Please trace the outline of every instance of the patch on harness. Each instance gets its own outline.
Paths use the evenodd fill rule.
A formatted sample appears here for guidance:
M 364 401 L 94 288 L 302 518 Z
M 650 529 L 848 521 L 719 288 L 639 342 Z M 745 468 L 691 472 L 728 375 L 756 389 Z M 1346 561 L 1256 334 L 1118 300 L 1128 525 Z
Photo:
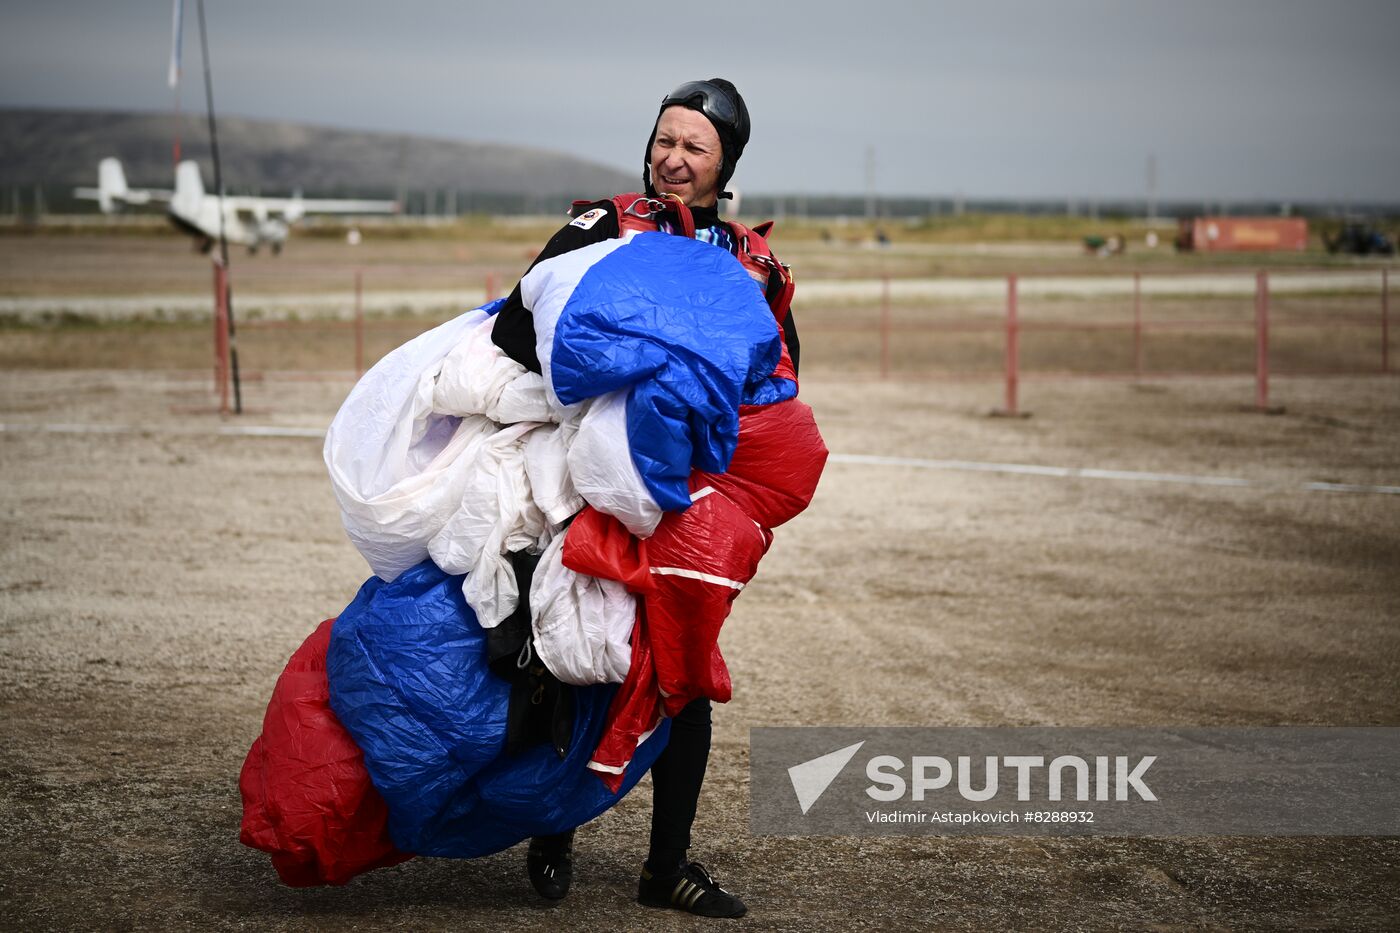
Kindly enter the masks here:
M 570 223 L 570 226 L 577 227 L 585 230 L 589 229 L 601 218 L 606 215 L 607 211 L 602 208 L 594 208 L 581 215 Z

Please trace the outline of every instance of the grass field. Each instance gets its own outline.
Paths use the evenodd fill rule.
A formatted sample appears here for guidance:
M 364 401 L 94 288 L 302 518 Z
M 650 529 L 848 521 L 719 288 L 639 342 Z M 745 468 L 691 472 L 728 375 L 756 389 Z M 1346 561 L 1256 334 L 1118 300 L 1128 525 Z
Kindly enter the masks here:
M 1225 487 L 831 462 L 810 510 L 783 529 L 723 631 L 736 696 L 716 713 L 716 737 L 691 853 L 750 904 L 750 929 L 1394 929 L 1400 922 L 1400 841 L 1393 838 L 765 838 L 748 833 L 748 728 L 763 725 L 1400 725 L 1400 495 L 1305 490 L 1304 483 L 1400 486 L 1400 396 L 1394 376 L 1282 377 L 1273 389 L 1283 415 L 1254 414 L 1248 375 L 1169 380 L 1032 379 L 1022 390 L 1030 419 L 987 418 L 1000 384 L 969 373 L 997 367 L 998 332 L 898 331 L 892 380 L 878 380 L 877 307 L 803 307 L 803 393 L 834 453 L 1238 477 L 1250 485 Z M 581 831 L 576 885 L 565 906 L 549 911 L 530 892 L 519 849 L 471 862 L 417 859 L 332 890 L 284 889 L 263 855 L 239 846 L 236 776 L 278 673 L 296 644 L 348 602 L 369 571 L 344 536 L 315 437 L 223 436 L 226 425 L 324 429 L 351 385 L 351 331 L 321 323 L 243 333 L 248 415 L 223 421 L 211 411 L 208 323 L 129 323 L 0 327 L 0 556 L 0 898 L 1 925 L 18 929 L 693 929 L 693 925 L 632 903 L 649 820 L 648 784 Z M 1249 371 L 1249 298 L 1150 301 L 1154 320 L 1214 319 L 1240 330 L 1148 332 L 1150 366 Z M 1340 327 L 1287 326 L 1288 317 L 1366 315 L 1371 297 L 1338 295 L 1279 298 L 1278 367 L 1374 370 L 1379 345 Z M 1127 331 L 1026 331 L 1023 349 L 1032 372 L 1129 370 Z M 141 254 L 139 237 L 101 245 L 114 255 L 82 273 L 86 295 L 110 275 L 130 294 L 204 278 Z M 1028 323 L 1122 321 L 1121 299 L 1041 299 L 1022 308 Z M 895 322 L 999 321 L 999 302 L 897 307 Z M 60 260 L 16 286 L 13 239 L 0 239 L 6 293 L 69 288 Z M 370 359 L 432 323 L 421 318 L 385 322 L 371 331 Z M 412 265 L 424 244 L 371 250 L 387 264 Z M 308 250 L 307 264 L 342 273 L 329 256 Z M 55 433 L 61 425 L 91 426 L 97 433 Z

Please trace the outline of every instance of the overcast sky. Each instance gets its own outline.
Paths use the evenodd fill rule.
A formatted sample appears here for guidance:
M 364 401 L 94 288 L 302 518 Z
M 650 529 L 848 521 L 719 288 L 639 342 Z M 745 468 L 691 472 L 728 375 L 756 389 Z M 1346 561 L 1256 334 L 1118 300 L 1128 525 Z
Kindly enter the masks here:
M 1149 155 L 1155 154 L 1162 198 L 1400 199 L 1400 4 L 1397 0 L 985 0 L 955 3 L 884 0 L 646 3 L 552 0 L 521 2 L 290 0 L 206 0 L 217 107 L 224 113 L 545 147 L 637 171 L 660 96 L 682 80 L 722 75 L 736 82 L 753 114 L 754 134 L 733 184 L 753 192 L 863 192 L 867 145 L 876 149 L 876 189 L 885 194 L 1070 198 L 1144 195 Z M 165 82 L 170 36 L 170 0 L 0 0 L 0 105 L 160 110 L 174 100 Z M 187 0 L 182 107 L 203 109 L 195 0 Z

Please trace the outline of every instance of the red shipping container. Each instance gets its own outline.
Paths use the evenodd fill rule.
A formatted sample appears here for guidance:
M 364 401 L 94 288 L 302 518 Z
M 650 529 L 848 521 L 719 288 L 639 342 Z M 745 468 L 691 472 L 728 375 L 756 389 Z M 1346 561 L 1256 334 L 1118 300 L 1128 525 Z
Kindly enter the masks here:
M 1203 252 L 1230 251 L 1304 251 L 1307 246 L 1307 221 L 1301 218 L 1258 217 L 1197 217 L 1192 224 L 1192 245 L 1195 250 Z

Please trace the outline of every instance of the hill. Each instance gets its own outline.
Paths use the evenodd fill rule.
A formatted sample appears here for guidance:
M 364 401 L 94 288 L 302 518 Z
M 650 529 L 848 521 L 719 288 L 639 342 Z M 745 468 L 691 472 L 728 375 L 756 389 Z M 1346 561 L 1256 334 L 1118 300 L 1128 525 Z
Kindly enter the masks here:
M 309 194 L 391 192 L 402 189 L 459 191 L 495 195 L 524 193 L 577 195 L 635 189 L 639 180 L 615 169 L 560 153 L 524 147 L 335 128 L 234 117 L 220 117 L 218 130 L 226 187 L 232 191 L 288 192 L 299 187 Z M 213 184 L 206 123 L 202 115 L 70 110 L 0 109 L 0 185 L 94 185 L 98 159 L 114 155 L 122 160 L 132 186 L 171 186 L 171 144 L 178 129 L 184 157 L 202 161 L 206 184 Z

